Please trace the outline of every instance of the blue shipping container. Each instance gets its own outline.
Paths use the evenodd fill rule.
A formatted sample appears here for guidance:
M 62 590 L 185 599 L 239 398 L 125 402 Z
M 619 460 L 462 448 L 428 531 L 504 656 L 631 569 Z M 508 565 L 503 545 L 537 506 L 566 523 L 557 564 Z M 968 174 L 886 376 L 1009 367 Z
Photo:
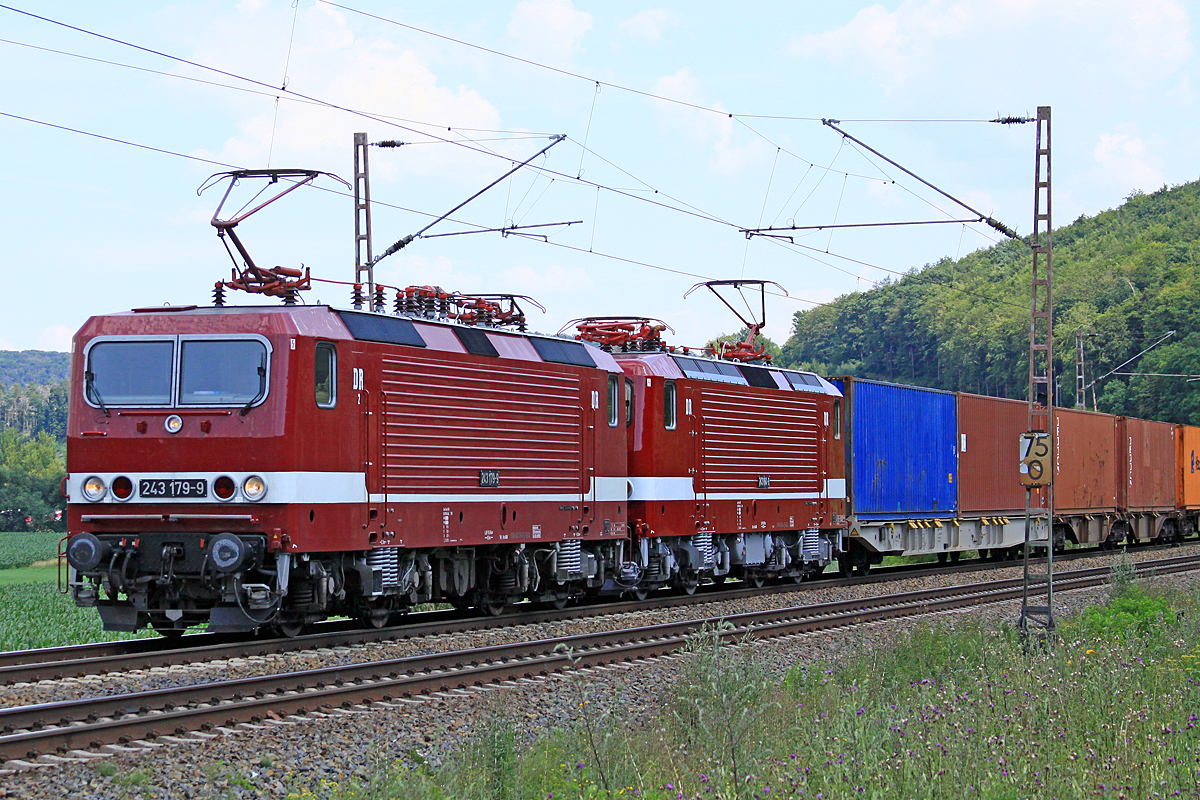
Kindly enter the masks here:
M 850 378 L 834 381 L 845 395 L 846 412 L 849 513 L 863 520 L 938 518 L 955 516 L 957 511 L 957 406 L 955 393 L 924 388 Z

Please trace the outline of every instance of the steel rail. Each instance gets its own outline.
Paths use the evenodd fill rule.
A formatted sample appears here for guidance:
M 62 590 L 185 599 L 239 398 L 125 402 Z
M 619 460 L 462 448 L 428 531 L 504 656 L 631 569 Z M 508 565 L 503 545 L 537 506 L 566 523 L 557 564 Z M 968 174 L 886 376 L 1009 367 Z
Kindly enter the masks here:
M 966 573 L 1015 566 L 1015 562 L 997 562 L 978 559 L 950 565 L 930 562 L 875 569 L 869 576 L 821 579 L 800 584 L 786 583 L 757 587 L 743 586 L 731 589 L 711 587 L 694 595 L 652 595 L 644 601 L 591 602 L 559 610 L 515 607 L 515 612 L 497 617 L 463 615 L 462 611 L 437 611 L 412 614 L 402 624 L 380 629 L 361 628 L 353 621 L 332 621 L 321 624 L 316 632 L 292 638 L 263 638 L 233 634 L 189 634 L 177 639 L 141 639 L 0 653 L 0 685 L 77 677 L 198 662 L 209 659 L 238 658 L 324 648 L 388 642 L 449 633 L 459 633 L 641 611 L 835 587 L 889 582 L 930 574 Z M 1072 551 L 1065 557 L 1077 559 L 1110 555 L 1089 551 Z M 1152 549 L 1165 549 L 1171 546 L 1155 544 Z
M 1016 599 L 1022 595 L 1022 580 L 1018 578 L 814 605 L 696 619 L 628 629 L 339 666 L 106 697 L 48 703 L 0 710 L 0 759 L 36 758 L 38 754 L 174 734 L 217 726 L 261 721 L 269 712 L 286 715 L 434 692 L 443 692 L 563 671 L 666 654 L 681 649 L 697 631 L 724 621 L 729 625 L 715 632 L 725 640 L 771 638 Z M 1060 591 L 1107 584 L 1112 569 L 1100 567 L 1066 573 L 1059 579 Z M 1200 569 L 1200 554 L 1137 564 L 1140 574 L 1166 574 Z

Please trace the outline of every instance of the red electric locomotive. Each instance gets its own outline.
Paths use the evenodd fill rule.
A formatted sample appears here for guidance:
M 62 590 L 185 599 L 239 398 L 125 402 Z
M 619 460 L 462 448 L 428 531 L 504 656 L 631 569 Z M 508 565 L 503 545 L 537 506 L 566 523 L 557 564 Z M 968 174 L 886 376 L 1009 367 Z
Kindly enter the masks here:
M 418 602 L 443 601 L 496 613 L 524 597 L 559 604 L 584 593 L 633 594 L 669 585 L 685 591 L 732 574 L 757 583 L 769 575 L 800 580 L 823 569 L 839 550 L 844 508 L 839 392 L 816 375 L 738 361 L 671 353 L 658 341 L 620 348 L 502 329 L 498 324 L 524 325 L 514 298 L 469 298 L 422 286 L 398 293 L 396 314 L 289 305 L 270 307 L 157 307 L 90 319 L 75 338 L 68 457 L 71 588 L 78 605 L 97 607 L 107 629 L 132 630 L 149 625 L 169 635 L 206 621 L 211 631 L 241 631 L 269 625 L 288 635 L 332 614 L 347 614 L 377 626 Z
M 90 319 L 75 338 L 68 440 L 69 560 L 76 603 L 97 606 L 107 629 L 130 630 L 147 625 L 168 633 L 205 621 L 211 630 L 246 630 L 270 623 L 289 633 L 330 614 L 352 614 L 379 626 L 401 607 L 432 600 L 476 605 L 495 613 L 520 596 L 559 601 L 618 575 L 626 554 L 625 434 L 616 406 L 621 370 L 609 354 L 580 342 L 383 314 L 286 305 L 281 307 L 154 308 Z M 435 316 L 451 302 L 446 294 L 426 291 Z

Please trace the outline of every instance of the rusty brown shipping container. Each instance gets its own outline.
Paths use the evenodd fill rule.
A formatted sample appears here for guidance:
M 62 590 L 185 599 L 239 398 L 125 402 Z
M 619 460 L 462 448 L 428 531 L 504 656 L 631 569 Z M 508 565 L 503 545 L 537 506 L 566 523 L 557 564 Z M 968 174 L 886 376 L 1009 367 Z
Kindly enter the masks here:
M 1026 493 L 1018 478 L 1019 436 L 1028 428 L 1028 404 L 1024 401 L 959 393 L 958 400 L 959 511 L 962 516 L 1019 516 L 1024 514 Z
M 1072 409 L 1056 408 L 1054 416 L 1055 440 L 1055 481 L 1054 486 L 1055 510 L 1057 514 L 1082 514 L 1117 511 L 1121 499 L 1120 488 L 1124 473 L 1122 454 L 1119 448 L 1119 421 L 1116 416 Z
M 1181 425 L 1177 428 L 1176 440 L 1177 444 L 1177 507 L 1186 510 L 1200 509 L 1200 427 Z
M 1121 416 L 1119 423 L 1120 439 L 1122 447 L 1119 506 L 1128 511 L 1170 510 L 1174 508 L 1177 494 L 1175 424 L 1157 422 Z

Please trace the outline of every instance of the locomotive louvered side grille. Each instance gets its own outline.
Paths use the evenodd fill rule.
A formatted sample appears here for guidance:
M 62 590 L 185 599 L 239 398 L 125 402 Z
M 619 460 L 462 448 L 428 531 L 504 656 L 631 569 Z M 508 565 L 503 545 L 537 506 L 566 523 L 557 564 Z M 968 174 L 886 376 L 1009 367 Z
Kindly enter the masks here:
M 701 554 L 704 565 L 709 566 L 715 563 L 715 550 L 712 533 L 695 534 L 691 540 L 693 544 Z
M 762 491 L 791 492 L 817 492 L 820 488 L 818 457 L 818 433 L 816 405 L 813 401 L 783 394 L 767 396 L 721 390 L 705 386 L 700 393 L 702 492 Z M 759 483 L 764 478 L 770 482 L 768 487 Z
M 564 571 L 568 574 L 579 574 L 582 570 L 582 552 L 580 540 L 575 539 L 565 540 L 559 544 L 557 567 L 560 572 Z
M 372 570 L 381 570 L 381 587 L 392 587 L 399 584 L 399 563 L 400 549 L 395 547 L 387 547 L 373 550 L 367 553 L 366 562 Z
M 382 478 L 387 492 L 480 491 L 482 469 L 499 472 L 499 487 L 508 491 L 580 491 L 581 483 L 582 442 L 579 380 L 573 375 L 510 367 L 501 371 L 490 367 L 411 358 L 383 360 Z

